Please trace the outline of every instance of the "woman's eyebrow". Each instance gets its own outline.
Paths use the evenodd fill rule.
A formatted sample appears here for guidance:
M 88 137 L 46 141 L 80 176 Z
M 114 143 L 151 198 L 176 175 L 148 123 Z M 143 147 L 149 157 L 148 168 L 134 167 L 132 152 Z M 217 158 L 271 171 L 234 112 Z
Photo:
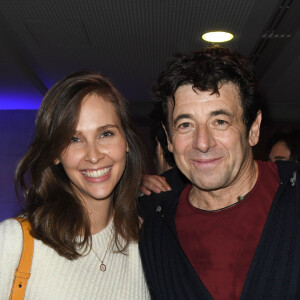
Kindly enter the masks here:
M 102 126 L 98 127 L 98 130 L 105 130 L 111 128 L 115 128 L 119 129 L 119 126 L 118 126 L 114 124 L 109 124 Z
M 106 124 L 108 125 L 101 126 L 96 129 L 98 132 L 109 129 L 114 128 L 118 129 L 119 131 L 119 126 L 118 126 L 114 124 Z M 82 131 L 81 130 L 77 130 L 73 133 L 76 134 L 82 134 Z

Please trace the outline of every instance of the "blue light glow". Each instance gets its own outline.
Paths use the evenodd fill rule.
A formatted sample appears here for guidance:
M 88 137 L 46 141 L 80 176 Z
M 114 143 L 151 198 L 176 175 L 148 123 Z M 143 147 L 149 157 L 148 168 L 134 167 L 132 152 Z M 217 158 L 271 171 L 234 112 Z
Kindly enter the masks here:
M 8 92 L 0 92 L 0 110 L 26 110 L 39 109 L 40 105 L 44 96 L 36 94 L 35 95 L 15 92 L 16 93 Z

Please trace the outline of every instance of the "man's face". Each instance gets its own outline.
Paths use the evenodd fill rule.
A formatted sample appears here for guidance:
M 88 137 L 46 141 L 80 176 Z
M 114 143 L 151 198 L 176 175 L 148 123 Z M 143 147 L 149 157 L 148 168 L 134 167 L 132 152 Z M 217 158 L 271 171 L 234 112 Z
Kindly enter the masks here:
M 258 143 L 261 114 L 259 113 L 257 119 L 253 124 L 248 137 L 247 136 L 245 125 L 242 120 L 242 110 L 240 97 L 234 84 L 230 83 L 225 83 L 219 90 L 220 95 L 213 94 L 209 91 L 203 91 L 193 90 L 192 85 L 186 85 L 179 87 L 175 93 L 175 107 L 169 101 L 169 122 L 170 128 L 169 149 L 173 153 L 177 166 L 196 187 L 202 190 L 207 190 L 211 191 L 220 189 L 235 184 L 248 171 L 252 162 L 252 152 L 251 147 Z

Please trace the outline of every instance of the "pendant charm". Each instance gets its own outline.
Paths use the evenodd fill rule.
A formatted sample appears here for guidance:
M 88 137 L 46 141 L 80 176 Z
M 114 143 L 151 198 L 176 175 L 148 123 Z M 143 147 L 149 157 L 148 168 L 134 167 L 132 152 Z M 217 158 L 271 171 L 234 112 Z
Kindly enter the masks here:
M 102 263 L 100 265 L 100 270 L 104 272 L 105 270 L 106 272 L 106 265 Z

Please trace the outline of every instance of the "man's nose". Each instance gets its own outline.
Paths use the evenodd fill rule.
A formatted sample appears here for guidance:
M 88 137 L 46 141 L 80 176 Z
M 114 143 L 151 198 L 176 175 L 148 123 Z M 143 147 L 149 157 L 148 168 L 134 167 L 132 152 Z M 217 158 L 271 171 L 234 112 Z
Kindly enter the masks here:
M 195 131 L 193 139 L 193 148 L 196 149 L 200 150 L 201 152 L 205 153 L 211 148 L 215 145 L 215 140 L 211 131 L 208 127 L 207 125 L 198 125 Z

